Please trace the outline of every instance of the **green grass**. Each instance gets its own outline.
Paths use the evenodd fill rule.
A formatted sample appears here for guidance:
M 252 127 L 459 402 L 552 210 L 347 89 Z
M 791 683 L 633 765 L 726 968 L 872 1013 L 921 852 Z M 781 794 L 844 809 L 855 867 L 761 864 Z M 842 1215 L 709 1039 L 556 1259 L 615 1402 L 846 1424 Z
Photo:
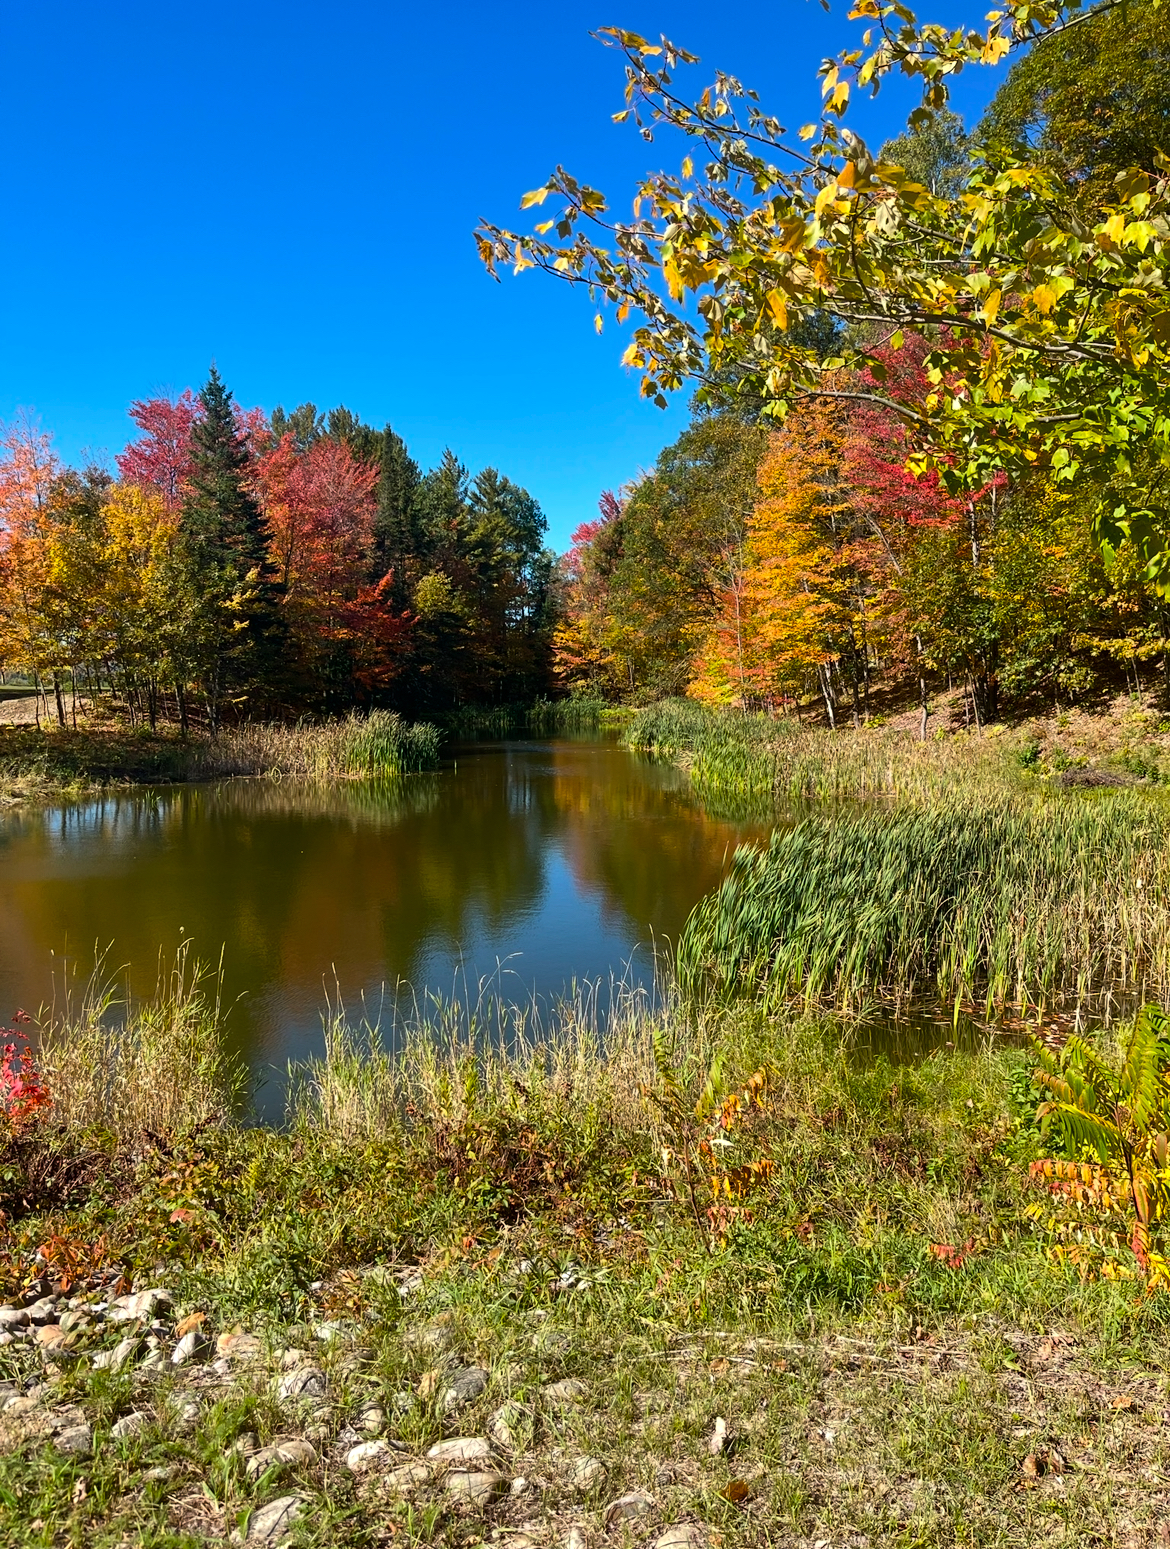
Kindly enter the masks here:
M 171 726 L 155 732 L 116 723 L 96 723 L 80 728 L 0 727 L 0 797 L 27 798 L 79 795 L 110 784 L 176 783 L 242 776 L 320 780 L 392 779 L 437 767 L 440 755 L 440 734 L 433 725 L 407 723 L 392 712 L 375 711 L 319 724 L 303 722 L 292 725 L 250 723 L 224 728 L 215 740 L 200 732 L 183 739 Z
M 875 1546 L 1121 1542 L 1155 1531 L 1160 1504 L 1147 1481 L 1170 1465 L 1161 1409 L 1169 1297 L 1139 1295 L 1135 1284 L 1080 1282 L 1051 1258 L 1046 1232 L 1026 1216 L 1026 1164 L 1040 1145 L 1021 1052 L 989 1046 L 904 1066 L 857 1062 L 834 1021 L 742 1006 L 697 1013 L 671 998 L 624 1001 L 606 1048 L 586 1002 L 567 1005 L 541 1029 L 521 1010 L 417 1017 L 385 1041 L 335 1015 L 323 1059 L 301 1069 L 282 1128 L 252 1127 L 233 1118 L 226 1064 L 215 1111 L 176 1113 L 144 1142 L 134 1103 L 103 1108 L 95 1128 L 75 1103 L 38 1142 L 57 1156 L 33 1202 L 10 1179 L 16 1151 L 7 1152 L 3 1273 L 45 1241 L 106 1245 L 107 1259 L 175 1292 L 174 1320 L 200 1310 L 212 1335 L 242 1327 L 259 1335 L 260 1356 L 200 1389 L 203 1413 L 187 1434 L 175 1419 L 193 1379 L 168 1365 L 156 1375 L 96 1371 L 90 1354 L 118 1333 L 87 1335 L 57 1367 L 23 1345 L 0 1350 L 0 1382 L 51 1377 L 46 1403 L 78 1406 L 95 1426 L 94 1457 L 69 1461 L 35 1433 L 0 1447 L 0 1544 L 191 1546 L 225 1536 L 273 1496 L 296 1490 L 310 1505 L 295 1542 L 359 1549 L 382 1542 L 468 1544 L 520 1532 L 555 1545 L 575 1526 L 600 1539 L 604 1504 L 631 1489 L 651 1495 L 650 1516 L 629 1526 L 649 1542 L 667 1522 L 697 1521 L 732 1548 L 863 1535 Z M 671 1077 L 693 1102 L 718 1049 L 734 1086 L 765 1062 L 772 1069 L 766 1102 L 729 1133 L 728 1165 L 767 1156 L 774 1169 L 712 1237 L 697 1230 L 683 1194 L 661 1056 L 669 1046 Z M 434 1479 L 408 1499 L 357 1481 L 344 1466 L 348 1431 L 375 1402 L 404 1456 L 419 1456 L 444 1435 L 486 1435 L 500 1405 L 511 1405 L 512 1445 L 498 1443 L 494 1465 L 530 1484 L 486 1509 L 460 1510 Z M 282 1350 L 303 1349 L 327 1378 L 326 1399 L 308 1407 L 278 1399 Z M 132 1015 L 123 1031 L 158 1086 L 185 1080 L 183 1040 L 141 1038 Z M 311 1435 L 317 1459 L 285 1472 L 249 1477 L 244 1458 L 278 1437 Z M 487 1370 L 487 1390 L 456 1414 L 440 1406 L 445 1370 L 473 1363 Z M 132 1442 L 114 1442 L 109 1427 L 130 1409 L 147 1410 L 147 1426 Z M 571 1470 L 583 1454 L 605 1464 L 604 1481 L 579 1489 Z M 727 1456 L 707 1449 L 716 1414 L 737 1438 Z M 931 1243 L 970 1245 L 959 1270 L 930 1253 Z M 91 1159 L 69 1186 L 60 1157 L 70 1149 Z M 155 1024 L 187 1002 L 164 987 Z M 568 1402 L 544 1391 L 564 1378 L 581 1384 Z
M 679 761 L 686 767 L 697 790 L 705 796 L 763 801 L 828 800 L 885 796 L 925 800 L 946 798 L 958 782 L 978 791 L 1000 791 L 1025 785 L 1019 762 L 1022 735 L 1014 732 L 973 740 L 964 735 L 923 743 L 887 729 L 835 732 L 728 709 L 712 710 L 687 700 L 666 700 L 637 713 L 624 730 L 627 745 Z
M 600 700 L 574 696 L 556 700 L 538 698 L 530 703 L 513 703 L 497 706 L 463 705 L 439 717 L 444 732 L 451 740 L 468 741 L 485 738 L 545 736 L 594 731 L 612 719 L 612 708 Z
M 1095 1008 L 1106 1016 L 1136 999 L 1170 997 L 1170 809 L 1138 794 L 1104 792 L 1039 799 L 1001 795 L 977 801 L 964 792 L 941 804 L 813 815 L 775 832 L 767 848 L 740 848 L 721 887 L 697 905 L 680 939 L 676 966 L 686 986 L 828 1001 L 855 1007 L 871 996 L 971 1001 L 990 1007 L 1070 1004 Z

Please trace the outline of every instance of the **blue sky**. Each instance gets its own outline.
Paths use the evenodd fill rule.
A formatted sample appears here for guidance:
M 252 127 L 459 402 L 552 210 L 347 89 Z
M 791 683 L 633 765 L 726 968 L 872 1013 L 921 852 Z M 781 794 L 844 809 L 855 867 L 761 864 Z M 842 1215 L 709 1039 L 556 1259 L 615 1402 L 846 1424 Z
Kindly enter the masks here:
M 598 493 L 646 467 L 687 420 L 682 398 L 665 413 L 639 401 L 635 380 L 620 367 L 621 332 L 594 333 L 588 301 L 532 273 L 496 286 L 480 268 L 470 235 L 478 217 L 517 222 L 519 194 L 540 184 L 558 161 L 619 200 L 638 174 L 681 153 L 610 122 L 623 90 L 620 61 L 588 35 L 609 22 L 673 40 L 702 56 L 696 90 L 716 63 L 750 82 L 786 123 L 799 124 L 816 113 L 816 65 L 858 34 L 841 4 L 827 16 L 815 0 L 719 7 L 683 0 L 496 5 L 240 0 L 191 7 L 10 0 L 0 20 L 9 219 L 0 258 L 0 419 L 33 407 L 67 458 L 119 450 L 132 430 L 124 411 L 130 399 L 202 382 L 212 357 L 243 405 L 345 404 L 378 426 L 389 420 L 425 466 L 449 444 L 474 470 L 491 462 L 532 491 L 546 509 L 555 546 L 594 511 Z M 897 86 L 849 122 L 875 143 L 898 131 L 911 97 Z M 996 84 L 985 72 L 959 81 L 955 104 L 974 120 Z M 976 22 L 985 7 L 950 2 L 929 17 Z

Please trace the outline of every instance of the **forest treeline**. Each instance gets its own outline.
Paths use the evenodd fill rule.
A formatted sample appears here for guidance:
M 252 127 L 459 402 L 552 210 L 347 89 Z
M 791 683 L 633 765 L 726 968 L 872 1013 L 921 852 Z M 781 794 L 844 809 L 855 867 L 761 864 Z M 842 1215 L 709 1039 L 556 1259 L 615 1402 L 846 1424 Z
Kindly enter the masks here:
M 63 467 L 49 437 L 28 417 L 6 428 L 0 452 L 0 666 L 31 675 L 54 699 L 63 724 L 72 695 L 112 688 L 145 720 L 219 721 L 386 706 L 424 717 L 459 705 L 529 700 L 547 691 L 555 556 L 544 546 L 545 518 L 534 497 L 492 467 L 472 477 L 451 451 L 425 475 L 393 429 L 375 430 L 342 407 L 321 415 L 312 403 L 270 415 L 241 410 L 214 368 L 201 392 L 134 402 L 129 411 L 140 433 L 116 459 L 117 472 Z
M 557 661 L 566 684 L 636 700 L 685 692 L 708 702 L 789 709 L 814 700 L 830 723 L 865 716 L 877 686 L 923 700 L 941 683 L 966 687 L 971 720 L 995 717 L 1006 700 L 1074 701 L 1103 676 L 1125 674 L 1136 684 L 1143 665 L 1161 669 L 1170 690 L 1170 607 L 1144 574 L 1144 560 L 1128 542 L 1106 558 L 1091 532 L 1094 511 L 1108 491 L 1060 479 L 1068 451 L 1011 478 L 998 473 L 980 489 L 948 495 L 937 472 L 913 478 L 905 466 L 915 450 L 912 427 L 886 403 L 924 405 L 938 389 L 923 364 L 938 339 L 874 324 L 858 328 L 869 365 L 826 381 L 835 396 L 801 398 L 771 432 L 732 380 L 640 481 L 602 499 L 600 517 L 578 528 L 568 560 L 567 615 L 557 628 Z M 881 152 L 931 191 L 961 189 L 976 158 L 1003 144 L 1060 173 L 1067 196 L 1087 218 L 1108 199 L 1119 169 L 1153 167 L 1170 146 L 1170 45 L 1163 18 L 1141 9 L 1110 14 L 1040 44 L 1012 69 L 980 125 L 969 136 L 957 115 L 943 111 Z M 789 326 L 822 333 L 819 352 L 831 356 L 837 323 L 822 315 Z M 1164 475 L 1138 444 L 1131 461 L 1152 486 Z

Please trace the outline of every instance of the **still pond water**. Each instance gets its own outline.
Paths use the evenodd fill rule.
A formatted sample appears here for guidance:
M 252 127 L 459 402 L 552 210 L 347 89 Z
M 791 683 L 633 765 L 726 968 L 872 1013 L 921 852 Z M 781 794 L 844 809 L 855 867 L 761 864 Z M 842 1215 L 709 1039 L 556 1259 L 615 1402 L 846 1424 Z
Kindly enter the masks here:
M 203 959 L 224 956 L 224 994 L 232 1037 L 260 1076 L 321 1048 L 321 1011 L 336 982 L 351 1012 L 413 990 L 474 999 L 482 977 L 509 1002 L 536 997 L 546 1006 L 575 981 L 652 982 L 654 939 L 675 938 L 697 899 L 718 883 L 735 844 L 767 835 L 769 822 L 730 821 L 706 813 L 676 768 L 638 758 L 613 741 L 563 740 L 479 744 L 461 749 L 443 770 L 390 789 L 346 782 L 327 787 L 243 780 L 210 785 L 154 788 L 46 809 L 15 809 L 0 815 L 0 1020 L 18 1006 L 33 1011 L 50 998 L 64 957 L 86 975 L 97 948 L 109 950 L 109 966 L 127 964 L 135 993 L 151 993 L 160 949 L 168 957 L 185 936 Z

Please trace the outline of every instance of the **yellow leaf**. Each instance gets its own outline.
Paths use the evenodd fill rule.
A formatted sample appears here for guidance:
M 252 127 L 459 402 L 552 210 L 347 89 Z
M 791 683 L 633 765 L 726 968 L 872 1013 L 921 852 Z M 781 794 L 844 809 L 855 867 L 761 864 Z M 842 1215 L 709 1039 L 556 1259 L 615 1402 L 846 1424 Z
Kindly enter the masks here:
M 547 185 L 542 188 L 525 193 L 522 198 L 520 205 L 520 209 L 526 209 L 544 202 L 550 190 Z
M 819 217 L 830 202 L 836 197 L 837 187 L 835 183 L 828 183 L 819 192 L 816 198 L 814 206 L 815 214 Z
M 807 123 L 799 131 L 799 137 L 803 140 L 807 141 L 815 135 L 818 126 L 814 123 Z
M 621 358 L 621 364 L 628 366 L 641 366 L 642 362 L 638 346 L 636 342 L 631 342 L 627 347 Z
M 989 324 L 993 323 L 998 313 L 1002 298 L 1002 292 L 998 287 L 988 293 L 980 310 L 984 321 Z
M 693 163 L 691 157 L 688 156 L 683 159 L 681 170 L 681 174 L 684 179 L 688 179 L 692 177 L 693 173 Z
M 766 299 L 767 306 L 779 328 L 783 330 L 787 330 L 787 304 L 783 293 L 778 290 L 772 290 L 767 294 Z
M 594 323 L 595 329 L 598 334 L 601 334 L 603 330 L 603 321 L 602 314 L 599 313 L 595 315 Z
M 1037 310 L 1044 314 L 1049 313 L 1057 300 L 1056 292 L 1053 286 L 1049 284 L 1042 284 L 1035 287 L 1032 293 L 1032 298 Z

